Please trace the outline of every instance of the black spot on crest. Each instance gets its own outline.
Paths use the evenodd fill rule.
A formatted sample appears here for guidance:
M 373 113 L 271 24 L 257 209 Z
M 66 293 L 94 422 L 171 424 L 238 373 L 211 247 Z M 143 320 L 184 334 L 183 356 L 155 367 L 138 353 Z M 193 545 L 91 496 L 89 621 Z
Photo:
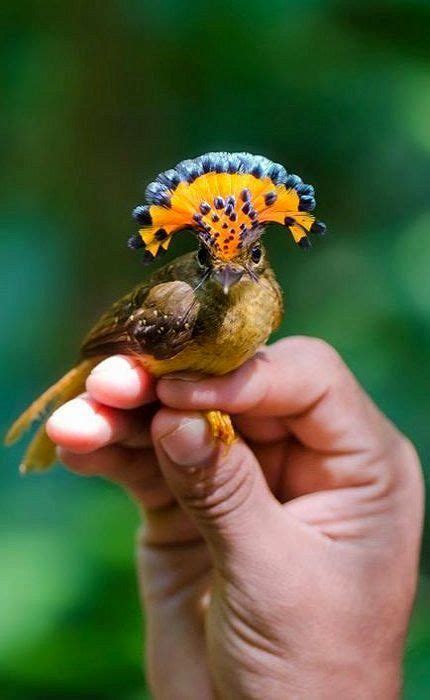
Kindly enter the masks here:
M 314 221 L 312 224 L 311 229 L 310 229 L 312 233 L 314 233 L 318 235 L 324 235 L 326 232 L 326 225 L 322 222 L 318 221 Z
M 132 213 L 133 218 L 141 224 L 150 226 L 152 223 L 152 218 L 150 214 L 150 207 L 147 205 L 142 205 L 135 207 Z
M 144 247 L 144 243 L 140 235 L 136 234 L 137 235 L 132 235 L 128 240 L 127 246 L 131 249 L 136 250 Z
M 169 189 L 164 185 L 160 182 L 154 181 L 148 185 L 145 192 L 145 196 L 148 202 L 160 206 L 171 207 L 171 193 Z
M 300 197 L 299 210 L 302 211 L 312 211 L 315 207 L 315 200 L 313 196 L 309 195 L 304 195 Z
M 286 189 L 297 188 L 298 185 L 302 184 L 302 181 L 300 177 L 294 174 L 289 174 L 285 182 Z
M 254 165 L 251 171 L 251 173 L 254 177 L 259 178 L 261 178 L 263 174 L 263 168 L 261 164 L 262 163 L 258 163 Z
M 159 229 L 155 234 L 155 240 L 159 242 L 161 242 L 165 241 L 168 237 L 168 236 L 167 232 L 163 229 Z
M 265 202 L 266 206 L 270 206 L 271 205 L 277 200 L 277 196 L 276 192 L 272 192 L 274 191 L 267 193 L 265 196 Z
M 309 239 L 305 234 L 298 242 L 298 245 L 303 249 L 308 249 L 312 247 L 312 245 Z
M 200 210 L 203 215 L 205 215 L 209 213 L 211 209 L 210 205 L 207 202 L 203 201 L 200 205 Z
M 314 197 L 315 193 L 314 189 L 312 185 L 304 184 L 305 183 L 298 185 L 296 188 L 297 193 L 300 195 L 309 195 L 313 197 Z

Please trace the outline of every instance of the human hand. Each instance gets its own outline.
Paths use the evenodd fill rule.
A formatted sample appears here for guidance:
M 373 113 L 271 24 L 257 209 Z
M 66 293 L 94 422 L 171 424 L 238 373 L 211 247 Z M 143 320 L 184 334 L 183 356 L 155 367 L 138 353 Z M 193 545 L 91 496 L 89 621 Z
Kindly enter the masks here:
M 164 377 L 155 388 L 164 407 L 154 413 L 155 387 L 142 368 L 129 358 L 112 357 L 100 364 L 87 381 L 87 394 L 68 403 L 53 415 L 46 426 L 64 462 L 78 473 L 108 477 L 130 490 L 145 510 L 145 527 L 139 543 L 140 573 L 148 627 L 148 673 L 155 698 L 312 698 L 395 698 L 399 691 L 401 661 L 416 581 L 423 506 L 423 489 L 418 460 L 411 445 L 373 404 L 335 352 L 323 342 L 308 338 L 288 338 L 265 349 L 229 376 L 192 381 Z M 231 413 L 241 437 L 228 450 L 211 442 L 207 423 L 198 411 L 217 408 Z

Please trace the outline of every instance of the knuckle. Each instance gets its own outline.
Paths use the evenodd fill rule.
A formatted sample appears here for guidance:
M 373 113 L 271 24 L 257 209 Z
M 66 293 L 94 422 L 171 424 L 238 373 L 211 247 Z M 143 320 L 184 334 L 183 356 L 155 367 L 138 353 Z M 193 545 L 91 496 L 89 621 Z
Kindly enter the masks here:
M 375 459 L 375 481 L 378 485 L 380 490 L 379 496 L 388 496 L 392 505 L 399 509 L 399 513 L 403 513 L 407 519 L 398 518 L 398 527 L 413 536 L 419 530 L 424 507 L 424 478 L 419 457 L 413 443 L 392 424 L 388 424 L 388 429 L 380 444 L 380 450 Z
M 344 370 L 345 365 L 341 357 L 335 348 L 326 341 L 319 338 L 309 338 L 309 354 L 311 359 L 313 360 L 317 359 L 319 362 L 333 370 Z
M 400 434 L 401 442 L 403 446 L 404 453 L 411 465 L 412 465 L 416 468 L 420 475 L 422 475 L 421 462 L 416 448 L 414 444 L 408 437 L 401 433 Z
M 299 357 L 303 358 L 304 363 L 309 364 L 313 364 L 317 363 L 321 366 L 330 368 L 331 370 L 336 369 L 345 369 L 345 363 L 335 348 L 329 343 L 323 339 L 317 337 L 299 336 L 292 336 L 294 337 L 285 338 L 279 341 L 278 347 L 290 355 L 293 353 Z
M 326 341 L 320 338 L 315 337 L 303 338 L 304 345 L 301 351 L 303 355 L 303 362 L 308 370 L 314 373 L 316 368 L 319 368 L 319 379 L 321 386 L 326 390 L 331 389 L 337 391 L 344 391 L 347 385 L 350 391 L 356 392 L 357 387 L 357 383 L 344 361 L 336 349 Z
M 415 446 L 409 438 L 399 431 L 397 431 L 397 443 L 395 448 L 398 461 L 405 477 L 407 478 L 414 489 L 417 497 L 423 496 L 425 488 L 424 481 L 424 477 L 419 456 Z

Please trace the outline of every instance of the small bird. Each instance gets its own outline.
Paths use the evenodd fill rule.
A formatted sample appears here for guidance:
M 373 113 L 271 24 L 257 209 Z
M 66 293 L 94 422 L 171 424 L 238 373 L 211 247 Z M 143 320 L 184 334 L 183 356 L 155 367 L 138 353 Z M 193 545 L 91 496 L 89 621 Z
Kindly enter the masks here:
M 203 374 L 222 375 L 238 367 L 253 355 L 280 323 L 282 316 L 282 295 L 260 239 L 266 225 L 274 221 L 289 229 L 296 243 L 303 248 L 310 247 L 309 233 L 324 234 L 326 226 L 311 214 L 315 206 L 314 188 L 269 159 L 247 153 L 216 152 L 180 162 L 176 167 L 160 174 L 145 190 L 146 204 L 134 208 L 133 215 L 141 227 L 128 243 L 130 248 L 143 250 L 143 262 L 150 262 L 166 251 L 175 232 L 186 230 L 194 231 L 199 243 L 198 250 L 180 257 L 161 268 L 131 292 L 118 301 L 103 315 L 83 341 L 79 363 L 37 399 L 12 425 L 5 438 L 6 445 L 14 443 L 34 421 L 46 418 L 57 408 L 83 391 L 87 377 L 98 362 L 109 355 L 120 353 L 134 356 L 155 377 L 178 371 L 190 371 Z M 47 469 L 55 459 L 55 446 L 48 436 L 43 422 L 30 444 L 20 467 L 21 472 Z M 236 438 L 229 415 L 213 410 L 206 413 L 213 436 L 228 445 Z

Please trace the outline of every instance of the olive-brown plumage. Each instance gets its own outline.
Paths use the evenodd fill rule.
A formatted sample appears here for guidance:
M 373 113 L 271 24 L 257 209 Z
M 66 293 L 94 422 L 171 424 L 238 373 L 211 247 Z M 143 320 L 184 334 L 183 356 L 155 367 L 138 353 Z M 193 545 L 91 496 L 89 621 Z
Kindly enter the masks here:
M 279 324 L 281 316 L 281 294 L 272 270 L 263 257 L 259 266 L 257 282 L 244 277 L 225 294 L 221 286 L 210 277 L 204 278 L 205 273 L 198 261 L 195 251 L 177 259 L 154 274 L 146 284 L 141 285 L 116 303 L 99 321 L 84 341 L 81 352 L 84 358 L 119 353 L 138 355 L 144 365 L 156 376 L 172 371 L 189 370 L 215 374 L 225 374 L 244 362 Z
M 213 276 L 213 268 L 200 264 L 197 252 L 187 254 L 158 270 L 146 281 L 114 304 L 100 319 L 85 339 L 81 349 L 81 362 L 30 406 L 14 424 L 6 436 L 6 444 L 14 442 L 33 421 L 41 417 L 48 408 L 52 411 L 84 390 L 86 378 L 96 363 L 108 355 L 119 353 L 133 355 L 155 376 L 182 370 L 212 374 L 223 374 L 236 368 L 249 358 L 279 324 L 282 312 L 282 303 L 280 289 L 262 250 L 262 256 L 253 270 L 253 279 L 245 275 L 226 291 Z M 21 465 L 21 471 L 44 470 L 55 460 L 55 448 L 42 425 L 28 448 Z M 215 436 L 229 443 L 233 436 L 228 418 L 214 411 L 207 414 Z
M 238 367 L 250 357 L 278 325 L 282 314 L 281 293 L 260 241 L 267 224 L 273 222 L 289 230 L 298 245 L 305 249 L 311 245 L 310 234 L 323 234 L 326 226 L 311 213 L 315 207 L 314 188 L 269 159 L 247 153 L 218 152 L 183 161 L 174 168 L 161 173 L 145 190 L 146 203 L 135 208 L 133 215 L 141 227 L 129 240 L 130 248 L 143 250 L 144 260 L 150 261 L 167 250 L 174 235 L 181 231 L 192 230 L 199 240 L 199 250 L 181 257 L 157 271 L 145 282 L 113 305 L 93 328 L 82 345 L 80 362 L 28 408 L 12 426 L 6 437 L 6 444 L 14 442 L 33 421 L 52 411 L 84 390 L 86 379 L 94 366 L 106 356 L 117 353 L 133 355 L 155 376 L 182 370 L 212 374 L 223 374 Z M 22 471 L 47 468 L 55 458 L 55 448 L 42 424 L 28 448 L 21 466 Z M 208 411 L 207 416 L 214 436 L 229 444 L 235 436 L 229 417 L 217 411 Z

